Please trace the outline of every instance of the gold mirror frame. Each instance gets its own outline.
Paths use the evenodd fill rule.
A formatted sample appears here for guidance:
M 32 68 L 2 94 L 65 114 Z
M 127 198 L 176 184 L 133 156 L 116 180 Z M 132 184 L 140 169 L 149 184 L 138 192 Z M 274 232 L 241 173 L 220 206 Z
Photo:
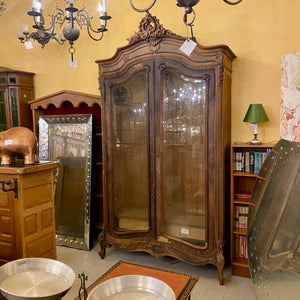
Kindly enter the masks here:
M 55 196 L 56 240 L 56 244 L 86 250 L 90 250 L 91 246 L 90 230 L 91 206 L 91 198 L 92 154 L 93 116 L 89 114 L 83 114 L 79 115 L 53 115 L 41 116 L 39 120 L 39 159 L 43 161 L 51 160 L 52 161 L 58 160 L 60 164 L 58 171 L 54 175 L 55 188 L 54 192 Z

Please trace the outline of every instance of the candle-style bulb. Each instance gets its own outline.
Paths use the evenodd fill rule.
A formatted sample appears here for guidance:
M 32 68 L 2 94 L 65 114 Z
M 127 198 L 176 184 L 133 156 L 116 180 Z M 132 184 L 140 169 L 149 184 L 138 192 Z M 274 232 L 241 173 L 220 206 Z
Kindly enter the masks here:
M 26 35 L 28 35 L 30 33 L 30 29 L 29 25 L 25 24 L 27 25 L 23 25 L 21 29 L 21 32 Z
M 103 7 L 104 13 L 107 13 L 107 5 L 106 0 L 103 0 Z
M 99 3 L 98 7 L 98 11 L 101 17 L 101 15 L 102 15 L 104 11 L 103 6 Z

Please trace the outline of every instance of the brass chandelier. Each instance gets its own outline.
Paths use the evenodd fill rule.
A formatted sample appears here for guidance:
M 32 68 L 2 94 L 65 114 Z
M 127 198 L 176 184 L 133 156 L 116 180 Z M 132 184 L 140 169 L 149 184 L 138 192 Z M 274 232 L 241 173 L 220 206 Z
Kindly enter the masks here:
M 68 41 L 70 45 L 69 52 L 71 55 L 71 60 L 73 63 L 73 57 L 75 52 L 74 43 L 79 37 L 80 31 L 83 27 L 86 27 L 89 37 L 96 41 L 100 41 L 103 37 L 104 32 L 107 31 L 107 21 L 111 18 L 107 13 L 107 5 L 106 0 L 103 0 L 102 5 L 100 3 L 98 8 L 99 14 L 99 26 L 95 28 L 92 27 L 91 21 L 93 17 L 89 15 L 84 4 L 82 9 L 75 8 L 74 0 L 65 0 L 66 8 L 64 9 L 58 7 L 58 1 L 50 16 L 50 25 L 46 28 L 42 7 L 42 0 L 32 0 L 32 10 L 27 12 L 27 14 L 33 17 L 34 24 L 32 27 L 36 30 L 31 33 L 29 25 L 23 25 L 21 30 L 18 34 L 19 39 L 23 44 L 24 42 L 27 49 L 32 48 L 31 39 L 41 44 L 42 48 L 51 40 L 55 40 L 57 43 L 62 44 L 66 41 Z M 62 32 L 58 33 L 59 28 L 62 28 Z

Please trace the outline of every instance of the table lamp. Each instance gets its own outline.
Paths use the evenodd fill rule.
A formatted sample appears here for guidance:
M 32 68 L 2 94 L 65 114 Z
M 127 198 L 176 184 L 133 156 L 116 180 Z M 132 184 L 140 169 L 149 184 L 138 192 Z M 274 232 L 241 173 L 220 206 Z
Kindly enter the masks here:
M 254 139 L 249 143 L 257 145 L 262 143 L 257 139 L 257 123 L 269 121 L 268 117 L 262 105 L 263 104 L 250 104 L 245 116 L 243 122 L 248 122 L 254 129 Z

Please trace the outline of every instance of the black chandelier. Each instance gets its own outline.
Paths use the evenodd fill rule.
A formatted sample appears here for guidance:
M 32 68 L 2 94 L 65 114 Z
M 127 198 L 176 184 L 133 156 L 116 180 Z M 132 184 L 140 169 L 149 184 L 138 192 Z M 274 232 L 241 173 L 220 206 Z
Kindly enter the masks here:
M 193 13 L 195 16 L 195 13 L 192 7 L 199 3 L 200 0 L 177 0 L 177 6 L 186 8 L 185 9 L 185 15 Z M 136 8 L 134 4 L 133 5 L 133 0 L 130 0 L 130 3 L 133 9 L 138 12 L 146 12 L 148 11 L 153 7 L 157 0 L 153 0 L 149 6 L 147 8 L 143 9 Z M 234 5 L 238 4 L 244 0 L 229 1 L 231 0 L 222 0 L 226 3 L 230 5 Z
M 184 16 L 183 18 L 185 25 L 192 27 L 195 19 L 195 12 L 193 8 L 193 6 L 194 6 L 199 3 L 200 0 L 177 0 L 177 6 L 186 8 L 185 9 Z M 230 5 L 236 5 L 243 1 L 244 0 L 229 1 L 231 0 L 222 0 L 226 3 Z M 187 16 L 190 14 L 192 14 L 192 20 L 190 21 L 187 20 Z
M 0 1 L 0 16 L 1 16 L 3 12 L 6 8 L 5 9 L 6 2 L 2 1 Z
M 74 43 L 79 37 L 81 29 L 86 26 L 89 37 L 96 41 L 100 41 L 103 37 L 104 32 L 107 31 L 107 21 L 111 18 L 107 13 L 107 5 L 106 0 L 103 0 L 103 5 L 99 4 L 98 8 L 100 23 L 98 28 L 94 29 L 91 24 L 91 18 L 86 10 L 84 4 L 82 9 L 75 8 L 74 0 L 65 0 L 66 6 L 64 10 L 58 7 L 58 1 L 56 2 L 56 6 L 53 10 L 50 16 L 51 19 L 49 27 L 45 27 L 45 20 L 42 13 L 42 0 L 32 0 L 32 10 L 27 12 L 27 14 L 33 17 L 34 23 L 32 27 L 36 30 L 31 33 L 29 25 L 23 25 L 21 30 L 18 34 L 18 37 L 21 42 L 25 44 L 26 48 L 33 48 L 30 39 L 37 41 L 43 48 L 51 39 L 55 40 L 57 43 L 62 44 L 66 41 L 68 41 L 70 45 L 69 52 L 71 55 L 71 60 L 73 63 L 73 56 L 75 52 Z M 62 28 L 62 32 L 58 33 L 59 28 Z
M 194 6 L 200 2 L 200 0 L 177 0 L 177 6 L 182 7 L 184 7 L 184 14 L 183 19 L 184 23 L 191 31 L 191 37 L 193 41 L 193 38 L 194 40 L 192 27 L 193 27 L 196 15 L 194 10 L 193 7 Z M 139 12 L 144 12 L 149 13 L 149 10 L 153 7 L 157 0 L 152 0 L 151 4 L 147 7 L 144 9 L 137 8 L 133 3 L 133 0 L 130 0 L 131 7 L 136 11 Z M 222 1 L 230 5 L 236 5 L 242 2 L 244 0 L 224 0 Z M 192 15 L 191 19 L 189 22 L 188 19 L 188 15 Z

